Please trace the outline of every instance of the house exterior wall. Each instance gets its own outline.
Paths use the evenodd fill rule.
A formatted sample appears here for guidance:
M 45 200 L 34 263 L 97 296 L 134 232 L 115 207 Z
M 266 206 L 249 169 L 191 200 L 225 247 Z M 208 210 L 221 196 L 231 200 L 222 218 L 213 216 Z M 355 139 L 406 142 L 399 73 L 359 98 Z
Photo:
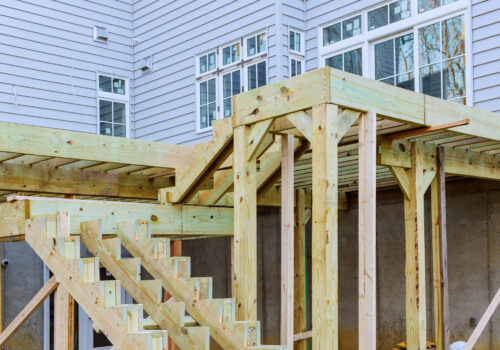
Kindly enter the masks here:
M 0 2 L 0 121 L 27 124 L 95 133 L 97 132 L 97 111 L 96 72 L 100 71 L 105 73 L 129 77 L 132 69 L 132 0 L 104 1 L 81 1 L 63 0 L 53 1 L 31 0 L 9 0 Z M 95 25 L 106 27 L 109 34 L 108 44 L 99 43 L 93 40 L 93 29 Z

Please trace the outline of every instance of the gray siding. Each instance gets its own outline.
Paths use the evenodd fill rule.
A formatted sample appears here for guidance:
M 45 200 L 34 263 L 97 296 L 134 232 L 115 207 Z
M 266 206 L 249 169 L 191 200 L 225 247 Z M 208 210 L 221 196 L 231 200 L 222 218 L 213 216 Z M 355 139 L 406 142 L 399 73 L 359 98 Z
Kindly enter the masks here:
M 96 71 L 125 76 L 129 76 L 132 68 L 132 0 L 108 1 L 104 0 L 88 1 L 58 0 L 51 1 L 33 0 L 10 0 L 1 2 L 0 7 L 0 121 L 13 122 L 96 133 Z M 104 44 L 93 42 L 93 25 L 99 25 L 107 28 L 109 35 L 108 43 Z
M 497 1 L 485 0 L 473 0 L 471 12 L 472 16 L 472 36 L 473 58 L 473 78 L 474 100 L 475 106 L 482 109 L 500 112 L 500 5 Z
M 144 139 L 174 143 L 192 143 L 211 139 L 211 132 L 200 134 L 196 134 L 196 111 L 195 56 L 218 46 L 263 29 L 267 29 L 268 37 L 268 73 L 269 81 L 276 80 L 275 16 L 275 2 L 270 0 L 210 1 L 205 0 L 193 1 L 163 1 L 141 0 L 134 3 L 134 36 L 137 40 L 134 51 L 135 101 L 135 137 Z M 145 74 L 138 69 L 142 58 L 153 55 L 153 71 Z

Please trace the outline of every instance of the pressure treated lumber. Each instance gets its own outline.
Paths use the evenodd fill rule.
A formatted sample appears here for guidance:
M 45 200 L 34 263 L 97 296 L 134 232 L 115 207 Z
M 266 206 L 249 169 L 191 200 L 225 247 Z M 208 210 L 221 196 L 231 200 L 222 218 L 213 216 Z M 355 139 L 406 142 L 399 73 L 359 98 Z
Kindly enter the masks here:
M 10 123 L 0 122 L 0 152 L 6 152 L 64 158 L 69 158 L 93 161 L 140 165 L 155 167 L 174 168 L 191 164 L 193 160 L 192 147 L 165 143 L 106 136 L 87 133 L 70 131 Z
M 281 153 L 282 162 L 281 171 L 281 269 L 281 312 L 280 323 L 281 345 L 285 345 L 289 349 L 293 349 L 294 321 L 294 190 L 294 142 L 293 135 L 283 135 L 281 144 L 282 148 Z
M 234 128 L 234 148 L 233 157 L 234 179 L 234 262 L 233 267 L 232 290 L 237 305 L 236 316 L 237 320 L 257 320 L 257 198 L 256 165 L 255 159 L 248 161 L 248 137 L 251 130 L 248 126 Z
M 376 283 L 377 276 L 376 271 L 376 115 L 373 111 L 361 115 L 359 122 L 359 211 L 358 219 L 359 223 L 359 326 L 359 349 L 376 350 L 376 340 L 376 306 L 377 302 L 376 293 L 377 288 Z
M 54 335 L 55 339 L 54 350 L 73 350 L 74 346 L 74 302 L 73 298 L 69 293 L 64 286 L 59 285 L 54 294 Z
M 487 324 L 491 318 L 493 314 L 500 304 L 500 289 L 499 289 L 488 307 L 482 316 L 480 321 L 465 345 L 464 350 L 472 350 L 477 341 L 484 330 Z
M 53 291 L 57 288 L 59 284 L 56 280 L 55 277 L 51 277 L 47 282 L 37 293 L 15 318 L 5 329 L 0 335 L 0 346 L 4 345 L 8 340 L 23 324 L 36 310 Z
M 446 216 L 446 198 L 445 183 L 444 150 L 441 146 L 437 150 L 437 173 L 431 185 L 431 206 L 432 228 L 432 246 L 434 306 L 435 340 L 437 350 L 445 350 L 449 349 L 450 343 L 449 316 L 448 286 L 447 245 Z
M 305 202 L 305 189 L 301 188 L 295 190 L 296 205 L 295 206 L 294 237 L 294 311 L 293 315 L 294 325 L 294 350 L 307 350 L 307 341 L 300 341 L 296 339 L 296 335 L 307 331 L 307 315 L 306 274 L 306 224 L 308 219 L 307 216 Z
M 422 144 L 418 142 L 411 142 L 412 166 L 408 174 L 410 184 L 411 194 L 410 199 L 404 198 L 405 227 L 405 264 L 406 286 L 406 331 L 408 350 L 426 350 L 426 314 L 425 265 L 425 238 L 424 215 L 424 197 L 423 180 L 424 176 L 423 163 Z
M 337 206 L 338 199 L 337 136 L 337 118 L 338 110 L 336 106 L 328 104 L 322 104 L 314 107 L 312 113 L 313 128 L 312 135 L 313 140 L 312 145 L 313 196 L 312 211 L 312 320 L 313 330 L 312 344 L 313 350 L 338 350 L 338 227 Z

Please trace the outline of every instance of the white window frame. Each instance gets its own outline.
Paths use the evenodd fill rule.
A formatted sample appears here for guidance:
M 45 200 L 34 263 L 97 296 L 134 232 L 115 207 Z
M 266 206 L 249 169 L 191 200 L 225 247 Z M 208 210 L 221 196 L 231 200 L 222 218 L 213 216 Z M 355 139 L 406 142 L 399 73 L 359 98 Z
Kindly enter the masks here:
M 126 109 L 125 118 L 125 138 L 130 138 L 130 86 L 129 84 L 130 80 L 128 77 L 97 71 L 96 74 L 96 89 L 97 93 L 96 104 L 96 119 L 97 117 L 96 133 L 100 135 L 103 136 L 110 136 L 108 135 L 101 135 L 100 132 L 100 107 L 99 102 L 101 99 L 106 101 L 122 103 L 125 105 L 125 111 Z M 99 76 L 103 76 L 110 77 L 113 81 L 113 78 L 120 79 L 125 81 L 125 95 L 116 94 L 116 93 L 100 91 L 99 82 Z M 114 120 L 112 123 L 114 124 Z
M 255 59 L 260 60 L 260 58 L 267 56 L 267 54 L 269 46 L 269 40 L 268 33 L 264 30 L 262 31 L 255 32 L 252 34 L 248 35 L 243 38 L 243 43 L 242 47 L 244 47 L 244 56 L 243 56 L 245 60 L 251 59 Z M 247 47 L 246 48 L 247 42 L 247 40 L 253 37 L 256 37 L 260 35 L 264 33 L 266 42 L 266 47 L 264 51 L 263 52 L 248 56 Z
M 289 52 L 292 53 L 304 56 L 305 54 L 305 45 L 304 32 L 300 30 L 298 30 L 294 28 L 289 28 L 288 37 L 288 42 Z M 292 50 L 290 47 L 290 33 L 293 32 L 300 35 L 300 46 L 301 50 Z
M 204 128 L 201 128 L 200 101 L 200 87 L 201 83 L 206 82 L 212 79 L 215 79 L 215 83 L 216 99 L 215 98 L 216 106 L 216 116 L 215 120 L 220 119 L 220 103 L 219 99 L 220 95 L 219 90 L 219 80 L 217 74 L 207 74 L 202 77 L 204 78 L 196 80 L 196 108 L 197 124 L 196 122 L 197 128 L 197 133 L 201 133 L 212 130 L 212 126 L 208 126 Z
M 418 54 L 418 29 L 434 23 L 458 16 L 463 15 L 465 38 L 466 82 L 466 105 L 473 105 L 472 65 L 471 24 L 469 0 L 459 0 L 453 3 L 435 8 L 422 13 L 418 13 L 418 2 L 414 0 L 411 1 L 411 17 L 389 24 L 373 30 L 369 31 L 367 26 L 368 18 L 368 12 L 372 10 L 387 5 L 395 0 L 383 2 L 359 12 L 324 24 L 318 27 L 318 51 L 320 59 L 319 66 L 324 67 L 326 58 L 340 54 L 357 48 L 362 46 L 363 76 L 374 79 L 375 75 L 374 63 L 374 43 L 385 41 L 411 31 L 414 31 L 414 41 L 416 50 L 414 50 L 415 60 L 415 91 L 420 92 L 420 82 Z M 323 46 L 323 28 L 328 26 L 359 15 L 362 14 L 362 35 L 352 37 L 327 46 Z
M 300 58 L 294 55 L 290 55 L 289 58 L 289 77 L 292 77 L 292 60 L 294 60 L 301 63 L 301 73 L 299 74 L 294 75 L 296 76 L 305 73 L 305 62 L 304 58 Z
M 217 49 L 212 49 L 208 51 L 206 51 L 196 56 L 196 77 L 205 77 L 206 75 L 216 73 L 219 66 L 218 54 Z M 215 69 L 213 69 L 203 73 L 200 73 L 200 58 L 206 55 L 208 60 L 208 57 L 211 53 L 215 53 L 216 57 L 216 65 Z M 208 65 L 208 61 L 207 60 L 207 63 Z

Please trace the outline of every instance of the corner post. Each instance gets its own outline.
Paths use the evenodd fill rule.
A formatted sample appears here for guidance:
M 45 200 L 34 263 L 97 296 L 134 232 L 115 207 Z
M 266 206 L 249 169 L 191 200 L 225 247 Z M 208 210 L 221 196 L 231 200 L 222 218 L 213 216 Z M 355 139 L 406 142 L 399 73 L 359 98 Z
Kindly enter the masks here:
M 313 198 L 312 203 L 312 313 L 313 335 L 312 342 L 313 350 L 338 350 L 338 215 L 338 107 L 331 104 L 321 104 L 313 107 L 312 112 L 312 170 L 313 174 L 312 187 Z
M 295 204 L 294 252 L 294 334 L 303 333 L 307 331 L 307 306 L 306 283 L 306 242 L 305 227 L 307 222 L 307 218 L 305 204 L 305 189 L 300 188 L 295 191 L 296 205 Z M 307 345 L 308 339 L 296 341 L 293 348 L 295 350 L 307 350 Z
M 437 151 L 437 170 L 436 175 L 431 185 L 432 236 L 433 277 L 434 287 L 434 314 L 436 345 L 436 350 L 445 350 L 449 349 L 450 343 L 450 339 L 448 319 L 449 318 L 448 303 L 448 287 L 447 264 L 447 243 L 446 220 L 446 203 L 444 157 L 444 148 L 438 146 Z
M 425 239 L 424 216 L 424 189 L 423 152 L 421 142 L 411 142 L 411 148 L 412 166 L 408 172 L 408 176 L 410 184 L 410 198 L 404 197 L 405 227 L 405 264 L 406 286 L 406 316 L 407 344 L 409 350 L 426 350 L 426 304 L 425 281 Z
M 288 349 L 293 349 L 294 321 L 294 139 L 293 135 L 283 135 L 281 145 L 281 158 L 282 156 L 281 177 L 281 316 L 280 320 L 281 324 L 281 345 L 286 345 Z
M 236 314 L 237 320 L 257 320 L 257 220 L 256 189 L 256 162 L 255 158 L 249 160 L 247 143 L 250 127 L 245 125 L 234 128 L 234 150 L 233 157 L 234 179 L 234 236 L 232 292 L 236 300 L 237 309 Z
M 359 213 L 358 217 L 359 223 L 359 337 L 359 349 L 376 350 L 376 229 L 376 112 L 368 112 L 361 115 L 359 121 Z

